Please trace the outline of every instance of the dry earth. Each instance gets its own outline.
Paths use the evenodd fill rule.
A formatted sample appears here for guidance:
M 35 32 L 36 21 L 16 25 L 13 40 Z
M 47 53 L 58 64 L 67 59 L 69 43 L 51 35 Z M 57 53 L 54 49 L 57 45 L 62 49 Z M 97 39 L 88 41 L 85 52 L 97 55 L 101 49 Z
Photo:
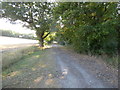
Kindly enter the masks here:
M 78 54 L 73 51 L 69 50 L 64 47 L 56 45 L 54 45 L 50 48 L 46 49 L 41 52 L 41 51 L 36 52 L 20 61 L 17 63 L 13 65 L 8 69 L 4 71 L 3 72 L 3 79 L 2 84 L 3 82 L 3 88 L 117 88 L 118 86 L 118 74 L 117 70 L 109 67 L 100 59 L 99 59 L 85 55 Z

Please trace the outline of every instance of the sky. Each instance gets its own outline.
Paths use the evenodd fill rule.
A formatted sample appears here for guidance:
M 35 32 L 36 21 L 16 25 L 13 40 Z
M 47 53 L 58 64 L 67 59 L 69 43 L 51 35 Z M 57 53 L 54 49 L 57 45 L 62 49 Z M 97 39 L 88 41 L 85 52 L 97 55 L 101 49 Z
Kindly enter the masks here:
M 31 33 L 35 34 L 35 31 L 33 30 L 31 30 L 27 28 L 22 26 L 22 24 L 23 22 L 19 20 L 17 21 L 13 24 L 9 23 L 11 22 L 9 21 L 8 20 L 4 18 L 0 18 L 0 29 L 5 30 L 9 30 L 14 31 L 20 33 L 30 34 Z

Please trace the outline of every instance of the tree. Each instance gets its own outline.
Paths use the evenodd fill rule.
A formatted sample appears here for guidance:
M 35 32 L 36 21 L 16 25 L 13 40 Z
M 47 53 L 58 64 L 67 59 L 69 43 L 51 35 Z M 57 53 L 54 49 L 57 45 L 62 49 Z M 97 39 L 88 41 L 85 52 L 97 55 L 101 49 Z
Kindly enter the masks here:
M 105 54 L 103 53 L 110 55 L 116 54 L 118 41 L 117 42 L 118 36 L 119 26 L 120 26 L 118 18 L 119 17 L 116 11 L 117 3 L 85 3 L 73 2 L 71 3 L 59 3 L 57 7 L 54 8 L 54 16 L 59 22 L 60 20 L 59 24 L 63 23 L 62 24 L 63 27 L 61 27 L 57 34 L 61 39 L 58 39 L 62 42 L 64 41 L 68 43 L 66 44 L 72 45 L 73 48 L 79 52 L 89 53 L 94 54 Z
M 51 10 L 54 5 L 52 3 L 42 2 L 10 2 L 12 3 L 3 2 L 3 9 L 5 9 L 5 14 L 4 12 L 3 17 L 9 18 L 14 21 L 19 19 L 20 20 L 24 21 L 22 22 L 26 22 L 28 23 L 30 28 L 34 29 L 36 32 L 36 34 L 40 43 L 40 46 L 43 47 L 44 45 L 44 39 L 50 34 L 50 30 L 52 18 L 52 12 Z

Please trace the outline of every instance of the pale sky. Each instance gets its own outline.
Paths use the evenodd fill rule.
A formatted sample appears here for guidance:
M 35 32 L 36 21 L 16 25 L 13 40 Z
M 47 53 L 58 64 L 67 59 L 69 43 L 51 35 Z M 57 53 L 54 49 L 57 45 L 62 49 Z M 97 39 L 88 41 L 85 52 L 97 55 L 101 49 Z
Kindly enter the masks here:
M 35 32 L 34 30 L 31 30 L 25 27 L 22 27 L 22 23 L 21 25 L 20 22 L 23 23 L 21 21 L 17 21 L 15 24 L 11 24 L 9 20 L 8 22 L 8 20 L 4 18 L 0 18 L 0 29 L 7 30 L 15 31 L 15 32 L 28 34 L 32 33 L 36 33 Z

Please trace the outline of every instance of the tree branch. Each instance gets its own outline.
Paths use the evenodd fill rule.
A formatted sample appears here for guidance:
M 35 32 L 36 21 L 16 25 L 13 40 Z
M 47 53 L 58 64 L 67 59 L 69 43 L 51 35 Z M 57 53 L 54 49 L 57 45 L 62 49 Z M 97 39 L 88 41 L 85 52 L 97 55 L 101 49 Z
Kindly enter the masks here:
M 49 32 L 42 38 L 44 39 L 51 33 Z

